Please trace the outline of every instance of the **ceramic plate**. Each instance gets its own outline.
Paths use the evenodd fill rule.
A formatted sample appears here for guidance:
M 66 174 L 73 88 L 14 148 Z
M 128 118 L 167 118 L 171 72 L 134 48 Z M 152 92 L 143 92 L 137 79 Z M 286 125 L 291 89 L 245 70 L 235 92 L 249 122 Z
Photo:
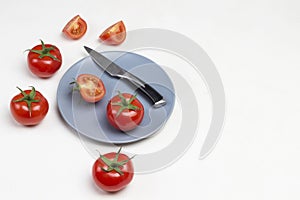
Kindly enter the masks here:
M 95 64 L 89 56 L 84 58 L 71 66 L 63 76 L 59 83 L 57 91 L 57 99 L 59 111 L 64 121 L 79 133 L 89 138 L 100 142 L 120 144 L 125 143 L 135 142 L 148 137 L 152 135 L 160 129 L 166 123 L 172 112 L 174 106 L 175 96 L 174 88 L 170 78 L 164 70 L 159 65 L 147 58 L 138 54 L 134 53 L 115 51 L 102 52 L 102 53 L 123 68 L 137 76 L 149 84 L 159 92 L 167 102 L 165 106 L 158 108 L 154 108 L 148 98 L 136 90 L 135 86 L 125 80 L 123 80 L 111 77 Z M 109 100 L 119 91 L 133 94 L 137 92 L 137 97 L 144 106 L 144 117 L 140 125 L 134 130 L 127 132 L 120 131 L 112 127 L 108 122 L 106 118 L 106 107 Z M 73 91 L 72 87 L 69 83 L 75 80 L 77 76 L 84 73 L 93 74 L 101 78 L 106 88 L 106 95 L 102 100 L 96 103 L 86 103 L 81 97 L 78 91 Z

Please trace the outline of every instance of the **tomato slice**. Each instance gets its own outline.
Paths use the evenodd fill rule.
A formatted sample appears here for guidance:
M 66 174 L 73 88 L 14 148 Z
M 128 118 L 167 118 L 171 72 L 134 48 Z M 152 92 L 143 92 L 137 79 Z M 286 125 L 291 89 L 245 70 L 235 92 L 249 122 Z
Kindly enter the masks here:
M 122 43 L 125 40 L 126 36 L 126 29 L 124 24 L 123 21 L 120 21 L 116 23 L 107 28 L 103 33 L 99 36 L 100 40 L 106 44 L 113 45 L 118 45 Z
M 77 77 L 77 81 L 76 82 L 79 88 L 81 96 L 85 101 L 93 103 L 96 102 L 100 101 L 105 95 L 106 94 L 106 90 L 104 85 L 101 79 L 100 80 L 97 76 L 90 74 L 82 74 Z
M 78 15 L 77 15 L 71 19 L 65 26 L 62 31 L 65 35 L 67 37 L 73 39 L 78 39 L 80 38 L 86 33 L 87 29 L 87 23 Z

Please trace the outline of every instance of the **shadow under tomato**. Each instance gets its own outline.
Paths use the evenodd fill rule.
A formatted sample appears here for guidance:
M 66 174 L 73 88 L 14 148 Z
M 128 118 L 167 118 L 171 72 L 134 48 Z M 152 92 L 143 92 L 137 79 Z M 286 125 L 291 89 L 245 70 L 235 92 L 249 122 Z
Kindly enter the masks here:
M 93 190 L 97 193 L 101 195 L 112 196 L 119 195 L 123 193 L 125 192 L 123 191 L 125 191 L 127 187 L 124 188 L 119 191 L 113 192 L 108 192 L 103 190 L 97 186 L 94 182 L 92 177 L 91 177 L 89 182 L 89 186 L 90 184 L 92 189 L 93 187 Z

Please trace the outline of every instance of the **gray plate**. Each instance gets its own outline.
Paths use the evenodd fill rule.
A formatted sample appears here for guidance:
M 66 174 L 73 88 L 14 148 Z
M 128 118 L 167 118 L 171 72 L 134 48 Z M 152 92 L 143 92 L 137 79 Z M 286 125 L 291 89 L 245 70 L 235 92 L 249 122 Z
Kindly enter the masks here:
M 102 53 L 120 66 L 130 72 L 136 75 L 149 84 L 162 94 L 167 102 L 165 106 L 158 108 L 153 108 L 151 103 L 148 98 L 141 93 L 137 92 L 137 97 L 144 106 L 144 117 L 140 125 L 135 129 L 126 133 L 113 128 L 108 122 L 106 118 L 106 107 L 109 100 L 116 95 L 118 91 L 135 94 L 137 89 L 131 84 L 125 80 L 114 78 L 105 73 L 94 63 L 90 57 L 86 57 L 74 64 L 63 76 L 58 86 L 57 95 L 58 108 L 62 117 L 66 122 L 69 125 L 79 133 L 89 138 L 100 142 L 120 144 L 125 143 L 135 142 L 150 136 L 156 132 L 164 125 L 171 114 L 174 106 L 175 94 L 173 85 L 169 77 L 161 67 L 149 59 L 140 55 L 134 53 L 115 51 L 111 51 Z M 72 87 L 69 83 L 73 81 L 79 75 L 85 73 L 93 74 L 101 78 L 106 88 L 106 95 L 102 100 L 96 103 L 88 103 L 83 100 L 77 91 L 72 92 Z

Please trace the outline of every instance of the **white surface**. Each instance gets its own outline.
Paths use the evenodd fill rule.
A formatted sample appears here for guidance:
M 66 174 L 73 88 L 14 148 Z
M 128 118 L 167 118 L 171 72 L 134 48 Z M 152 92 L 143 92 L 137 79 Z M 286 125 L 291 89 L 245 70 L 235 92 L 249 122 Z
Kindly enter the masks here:
M 299 117 L 300 109 L 299 80 L 300 26 L 300 2 L 295 0 L 257 1 L 244 0 L 182 1 L 177 0 L 129 1 L 84 1 L 80 0 L 43 2 L 30 0 L 26 1 L 11 0 L 2 3 L 0 9 L 2 24 L 0 41 L 1 47 L 1 72 L 0 155 L 0 199 L 165 199 L 183 199 L 188 194 L 197 198 L 209 200 L 226 199 L 230 200 L 249 199 L 299 199 L 300 160 L 299 156 L 300 150 Z M 105 28 L 120 19 L 124 20 L 128 30 L 148 27 L 169 29 L 186 35 L 202 46 L 215 63 L 223 80 L 227 98 L 227 116 L 222 138 L 213 153 L 204 160 L 197 160 L 207 126 L 203 125 L 197 138 L 191 147 L 182 158 L 171 166 L 159 172 L 136 176 L 130 186 L 121 192 L 111 195 L 96 189 L 91 178 L 91 169 L 94 159 L 85 149 L 76 135 L 72 133 L 59 116 L 56 106 L 56 89 L 60 78 L 70 65 L 86 55 L 82 49 L 82 45 L 93 46 L 99 45 L 97 37 Z M 9 114 L 9 101 L 17 92 L 16 85 L 25 88 L 32 84 L 48 98 L 50 105 L 49 113 L 40 125 L 30 128 L 17 125 Z M 54 77 L 44 80 L 31 75 L 26 66 L 26 53 L 22 52 L 38 43 L 40 38 L 61 48 L 63 56 L 63 66 Z M 60 33 L 67 20 L 79 13 L 90 25 L 85 37 L 77 41 L 66 40 Z M 162 135 L 152 139 L 152 145 L 143 140 L 144 146 L 137 144 L 128 147 L 135 153 L 150 152 L 162 147 L 157 138 L 161 137 L 163 142 L 174 135 L 176 127 L 165 127 L 171 136 Z M 181 108 L 176 108 L 175 116 L 170 121 L 175 123 Z M 199 96 L 204 99 L 208 96 L 203 89 Z M 209 115 L 210 111 L 204 108 L 203 113 Z

